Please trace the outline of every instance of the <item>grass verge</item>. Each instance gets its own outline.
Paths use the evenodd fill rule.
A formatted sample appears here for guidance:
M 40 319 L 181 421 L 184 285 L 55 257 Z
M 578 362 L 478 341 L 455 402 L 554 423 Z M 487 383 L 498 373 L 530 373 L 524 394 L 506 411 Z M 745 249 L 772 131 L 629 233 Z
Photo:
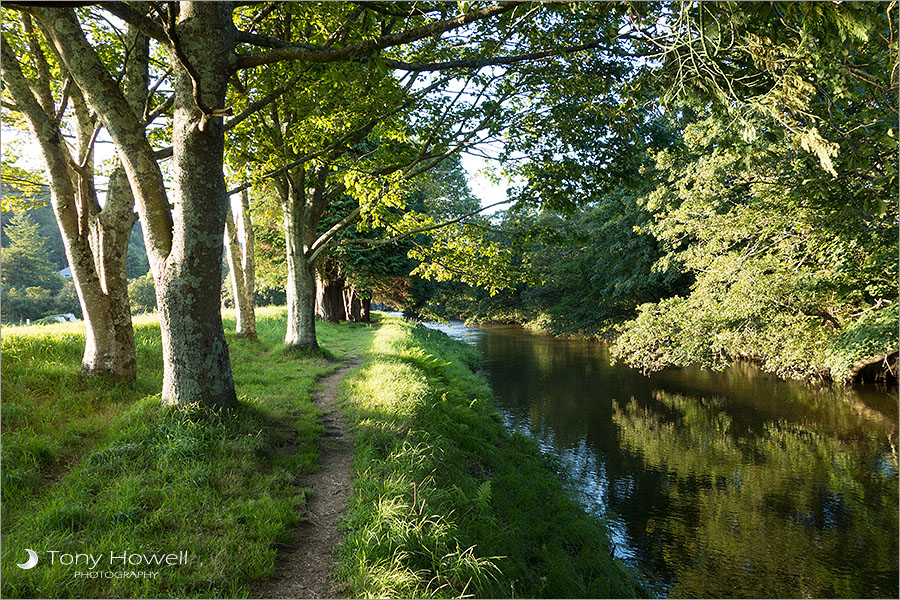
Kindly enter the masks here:
M 318 355 L 293 353 L 283 350 L 284 309 L 261 309 L 258 313 L 259 342 L 228 336 L 240 407 L 228 412 L 161 407 L 158 396 L 161 374 L 159 331 L 152 317 L 136 320 L 139 379 L 134 385 L 116 385 L 78 375 L 83 339 L 76 324 L 5 330 L 2 341 L 3 512 L 2 597 L 247 597 L 253 581 L 272 573 L 276 554 L 272 543 L 291 540 L 291 528 L 307 491 L 294 485 L 298 474 L 313 467 L 318 457 L 317 440 L 321 432 L 311 395 L 316 379 L 337 366 Z M 371 327 L 322 323 L 319 328 L 319 341 L 336 359 L 358 352 L 370 342 Z M 188 563 L 168 566 L 122 565 L 112 555 L 173 553 L 188 552 Z M 96 570 L 114 574 L 93 578 L 75 575 L 88 570 L 83 564 L 61 564 L 62 553 L 92 555 L 101 559 Z M 15 566 L 25 559 L 25 547 L 37 551 L 41 562 L 29 571 Z M 126 578 L 115 573 L 157 571 L 156 577 Z M 226 319 L 226 329 L 233 330 L 233 319 Z
M 344 413 L 355 426 L 356 443 L 354 493 L 342 524 L 347 534 L 340 547 L 339 575 L 350 597 L 455 597 L 469 595 L 484 597 L 626 597 L 646 595 L 635 573 L 612 556 L 604 524 L 568 496 L 552 462 L 541 454 L 535 442 L 526 436 L 507 433 L 494 407 L 485 380 L 473 372 L 480 358 L 475 350 L 440 333 L 388 317 L 378 331 L 364 364 L 344 382 Z

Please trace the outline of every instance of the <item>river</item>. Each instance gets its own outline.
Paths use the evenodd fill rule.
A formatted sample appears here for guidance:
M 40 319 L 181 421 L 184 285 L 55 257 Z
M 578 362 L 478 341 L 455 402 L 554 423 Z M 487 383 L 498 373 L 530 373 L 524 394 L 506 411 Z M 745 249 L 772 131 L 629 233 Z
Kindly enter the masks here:
M 854 597 L 898 597 L 898 405 L 896 391 L 877 388 L 839 389 L 782 381 L 742 362 L 721 373 L 698 369 L 670 370 L 647 377 L 622 365 L 611 365 L 607 345 L 590 341 L 556 339 L 514 326 L 468 328 L 455 321 L 447 325 L 425 324 L 478 347 L 485 356 L 484 369 L 508 428 L 534 437 L 545 451 L 559 455 L 576 492 L 588 507 L 606 517 L 617 555 L 647 573 L 663 597 Z

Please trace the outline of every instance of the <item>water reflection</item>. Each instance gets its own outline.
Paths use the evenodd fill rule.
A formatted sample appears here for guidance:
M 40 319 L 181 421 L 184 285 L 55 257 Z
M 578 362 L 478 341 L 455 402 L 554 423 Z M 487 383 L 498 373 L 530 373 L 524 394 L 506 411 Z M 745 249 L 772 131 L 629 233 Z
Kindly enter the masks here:
M 691 597 L 898 597 L 898 534 L 897 395 L 876 388 L 858 390 L 816 389 L 794 382 L 782 382 L 745 364 L 720 373 L 688 369 L 646 377 L 621 365 L 610 365 L 607 347 L 586 341 L 557 340 L 507 326 L 473 330 L 454 325 L 446 328 L 456 337 L 465 336 L 486 354 L 485 369 L 509 427 L 527 432 L 562 458 L 587 500 L 607 513 L 618 556 L 633 560 L 665 582 L 667 595 Z

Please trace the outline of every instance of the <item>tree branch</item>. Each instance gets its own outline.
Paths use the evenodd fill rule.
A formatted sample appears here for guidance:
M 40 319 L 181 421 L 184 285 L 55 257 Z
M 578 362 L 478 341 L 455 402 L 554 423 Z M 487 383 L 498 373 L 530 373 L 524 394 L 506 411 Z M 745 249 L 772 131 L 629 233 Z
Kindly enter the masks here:
M 73 84 L 72 78 L 70 76 L 66 78 L 63 89 L 62 97 L 54 119 L 55 126 L 59 127 L 62 119 L 67 108 L 70 96 L 71 87 Z
M 480 68 L 488 66 L 499 66 L 515 64 L 521 62 L 538 60 L 549 57 L 563 55 L 585 50 L 595 49 L 603 44 L 603 40 L 595 40 L 595 41 L 579 45 L 553 50 L 549 50 L 518 55 L 472 59 L 466 59 L 429 63 L 410 63 L 393 59 L 383 58 L 384 64 L 393 69 L 414 72 L 436 71 L 453 69 L 474 68 Z
M 290 163 L 260 176 L 254 180 L 259 181 L 276 177 L 310 160 L 327 154 L 347 144 L 362 138 L 381 120 L 391 116 L 408 107 L 414 102 L 415 98 L 410 98 L 392 111 L 374 118 L 359 128 L 350 132 L 334 141 L 328 146 L 318 151 L 301 156 Z M 252 183 L 248 182 L 227 191 L 228 195 L 236 194 L 252 186 Z M 170 148 L 168 154 L 163 155 L 164 150 L 157 153 L 158 158 L 166 158 L 172 154 Z
M 248 105 L 248 107 L 232 118 L 227 121 L 224 126 L 227 132 L 255 113 L 268 105 L 282 95 L 301 79 L 302 74 L 298 74 L 293 77 L 283 86 L 274 90 L 256 101 Z
M 357 206 L 354 210 L 334 225 L 327 231 L 317 238 L 311 248 L 311 252 L 308 260 L 311 262 L 315 260 L 328 245 L 331 239 L 338 233 L 354 222 L 360 215 L 362 210 L 362 206 Z
M 339 246 L 355 244 L 372 246 L 373 247 L 393 243 L 412 236 L 443 228 L 462 221 L 467 218 L 494 207 L 504 204 L 508 204 L 512 202 L 511 200 L 503 200 L 474 210 L 455 218 L 451 219 L 429 226 L 420 228 L 399 234 L 390 238 L 361 238 L 345 239 L 338 243 Z
M 150 103 L 155 93 L 164 80 L 172 74 L 173 70 L 170 66 L 150 88 L 147 93 L 144 110 L 144 118 L 145 122 L 150 123 L 160 113 L 153 111 L 155 114 L 151 119 Z M 174 100 L 174 93 L 172 96 Z
M 126 22 L 132 25 L 148 36 L 165 45 L 169 45 L 170 41 L 163 27 L 148 16 L 139 12 L 124 2 L 118 1 L 112 2 L 104 2 L 100 3 L 103 9 Z
M 37 88 L 36 95 L 45 113 L 52 116 L 55 112 L 55 106 L 52 96 L 50 83 L 51 81 L 50 68 L 43 50 L 40 45 L 30 14 L 22 12 L 21 21 L 32 57 L 37 75 L 37 83 L 32 83 L 29 79 L 29 84 Z
M 149 113 L 145 113 L 144 122 L 147 126 L 154 121 L 159 116 L 171 108 L 174 103 L 174 94 L 172 94 L 164 101 Z
M 316 63 L 326 63 L 347 60 L 370 54 L 383 49 L 412 42 L 431 36 L 436 36 L 479 20 L 503 13 L 516 8 L 517 2 L 502 2 L 469 12 L 465 14 L 408 30 L 400 33 L 381 36 L 373 40 L 368 40 L 337 49 L 331 49 L 306 45 L 290 44 L 264 36 L 257 38 L 257 45 L 271 44 L 274 49 L 269 52 L 253 55 L 246 55 L 238 59 L 234 68 L 238 70 L 286 60 L 300 60 Z

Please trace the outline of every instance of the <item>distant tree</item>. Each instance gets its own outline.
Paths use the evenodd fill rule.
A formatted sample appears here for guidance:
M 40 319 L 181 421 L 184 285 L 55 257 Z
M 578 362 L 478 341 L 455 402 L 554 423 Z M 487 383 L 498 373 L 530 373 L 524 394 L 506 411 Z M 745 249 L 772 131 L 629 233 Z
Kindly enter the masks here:
M 22 202 L 13 210 L 4 210 L 1 218 L 4 223 L 8 222 L 17 212 L 22 212 L 22 210 L 38 224 L 40 234 L 45 242 L 48 259 L 57 271 L 63 269 L 68 265 L 63 244 L 52 208 L 47 204 L 33 205 L 39 203 Z M 0 239 L 4 248 L 8 246 L 9 241 L 4 230 Z M 4 194 L 9 195 L 9 191 L 4 188 Z
M 231 279 L 233 304 L 236 310 L 236 333 L 240 336 L 257 339 L 255 312 L 255 292 L 256 288 L 255 277 L 255 244 L 253 227 L 250 214 L 249 193 L 246 188 L 241 191 L 237 219 L 234 218 L 230 209 L 226 213 L 225 229 L 226 245 L 226 256 Z
M 145 274 L 149 271 L 149 264 L 140 225 L 140 223 L 135 223 L 133 227 L 130 235 L 126 257 L 126 275 L 128 279 L 139 277 Z
M 42 288 L 54 294 L 62 288 L 64 280 L 58 273 L 48 257 L 47 245 L 40 233 L 40 226 L 27 214 L 21 213 L 16 215 L 4 226 L 4 231 L 9 240 L 9 244 L 0 255 L 0 281 L 6 286 L 23 290 L 32 287 Z
M 154 312 L 157 308 L 156 295 L 152 274 L 148 272 L 141 276 L 130 280 L 128 284 L 128 291 L 131 309 L 132 314 L 138 314 Z

